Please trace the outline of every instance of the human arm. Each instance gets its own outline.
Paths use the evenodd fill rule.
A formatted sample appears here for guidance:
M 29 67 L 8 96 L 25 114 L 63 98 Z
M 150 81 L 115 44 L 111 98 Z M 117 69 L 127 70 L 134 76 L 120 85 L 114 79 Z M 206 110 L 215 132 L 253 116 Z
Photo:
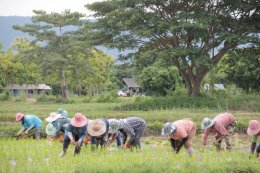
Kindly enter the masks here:
M 253 155 L 256 148 L 257 139 L 257 135 L 253 135 L 252 138 L 251 148 L 251 152 Z
M 210 129 L 208 129 L 204 132 L 201 143 L 202 145 L 206 145 L 208 137 L 210 133 Z
M 23 127 L 19 130 L 21 131 L 19 131 L 14 135 L 17 136 L 18 136 L 22 134 L 26 129 L 27 128 Z

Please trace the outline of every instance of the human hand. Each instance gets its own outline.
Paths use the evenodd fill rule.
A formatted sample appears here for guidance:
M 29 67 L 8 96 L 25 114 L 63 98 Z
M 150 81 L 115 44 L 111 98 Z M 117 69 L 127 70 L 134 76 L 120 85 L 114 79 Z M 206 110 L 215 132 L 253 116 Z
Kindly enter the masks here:
M 23 133 L 26 135 L 28 135 L 28 131 L 27 130 Z
M 76 141 L 73 139 L 71 139 L 70 143 L 74 145 L 76 145 Z
M 79 139 L 76 143 L 75 145 L 78 147 L 81 147 L 82 139 Z

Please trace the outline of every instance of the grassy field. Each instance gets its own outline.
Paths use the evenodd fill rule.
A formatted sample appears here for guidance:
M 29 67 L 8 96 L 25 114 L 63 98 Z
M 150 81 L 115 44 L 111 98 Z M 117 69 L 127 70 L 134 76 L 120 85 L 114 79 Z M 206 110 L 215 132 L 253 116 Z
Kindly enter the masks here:
M 237 117 L 238 121 L 238 127 L 239 131 L 243 132 L 246 128 L 249 120 L 254 119 L 259 119 L 260 113 L 258 112 L 234 111 L 227 110 L 223 109 L 211 109 L 205 108 L 197 109 L 177 108 L 169 110 L 161 110 L 139 111 L 118 111 L 113 109 L 114 107 L 119 106 L 128 102 L 127 97 L 125 101 L 121 98 L 121 103 L 76 103 L 68 104 L 46 103 L 37 103 L 33 104 L 30 102 L 0 102 L 0 137 L 11 137 L 18 131 L 21 126 L 19 122 L 15 122 L 15 113 L 20 112 L 30 114 L 34 114 L 40 117 L 43 121 L 43 129 L 45 129 L 46 123 L 44 119 L 49 116 L 49 113 L 55 111 L 60 107 L 64 108 L 69 111 L 69 117 L 71 117 L 77 112 L 81 112 L 86 115 L 87 118 L 92 119 L 102 117 L 109 118 L 107 117 L 122 118 L 132 116 L 137 116 L 142 118 L 146 120 L 148 124 L 148 128 L 146 132 L 159 133 L 162 126 L 165 122 L 169 121 L 173 121 L 184 118 L 190 118 L 200 127 L 201 120 L 205 117 L 213 117 L 219 113 L 227 111 L 233 113 Z
M 194 155 L 190 158 L 184 149 L 177 155 L 171 152 L 169 145 L 165 145 L 161 142 L 153 143 L 147 143 L 148 141 L 153 142 L 157 139 L 145 139 L 142 152 L 123 150 L 118 150 L 113 147 L 102 150 L 91 151 L 89 146 L 83 146 L 81 153 L 75 157 L 73 155 L 73 146 L 69 147 L 67 154 L 64 158 L 58 158 L 58 154 L 61 150 L 61 144 L 57 142 L 50 143 L 46 140 L 34 141 L 36 140 L 17 140 L 9 139 L 7 140 L 0 140 L 0 159 L 1 163 L 0 168 L 0 172 L 4 173 L 11 172 L 27 173 L 40 172 L 51 172 L 55 173 L 59 172 L 80 173 L 113 173 L 127 173 L 140 172 L 144 173 L 163 172 L 168 173 L 177 171 L 182 173 L 191 172 L 206 173 L 210 172 L 215 173 L 227 172 L 238 173 L 246 172 L 255 173 L 259 172 L 260 168 L 259 161 L 255 158 L 249 159 L 248 153 L 242 151 L 236 150 L 229 152 L 216 152 L 215 149 L 210 146 L 203 149 L 195 145 L 196 151 Z
M 230 172 L 235 173 L 250 172 L 255 173 L 260 172 L 260 163 L 254 158 L 250 160 L 248 151 L 250 146 L 250 138 L 244 133 L 247 126 L 248 121 L 252 119 L 259 119 L 260 113 L 252 111 L 233 111 L 218 108 L 214 109 L 202 108 L 198 109 L 176 108 L 169 110 L 127 111 L 121 111 L 113 109 L 130 101 L 121 97 L 120 102 L 114 103 L 75 103 L 67 104 L 47 103 L 17 102 L 0 102 L 0 172 L 6 173 L 11 172 L 74 172 L 74 173 L 115 172 L 129 173 L 136 172 L 193 172 L 197 173 L 204 172 L 224 172 Z M 14 134 L 21 128 L 21 124 L 15 121 L 15 116 L 16 112 L 20 112 L 38 115 L 43 121 L 43 127 L 42 134 L 44 134 L 46 123 L 44 120 L 48 116 L 50 112 L 56 111 L 60 106 L 69 111 L 69 117 L 71 117 L 77 112 L 81 112 L 91 119 L 102 117 L 107 117 L 122 118 L 132 116 L 136 116 L 141 117 L 147 121 L 148 127 L 145 132 L 146 137 L 142 139 L 143 148 L 142 152 L 119 151 L 114 147 L 92 152 L 88 146 L 83 146 L 81 154 L 75 158 L 73 155 L 73 146 L 69 147 L 68 154 L 63 158 L 58 158 L 58 154 L 62 148 L 62 144 L 57 142 L 50 143 L 45 139 L 38 141 L 30 139 L 14 140 Z M 227 111 L 232 113 L 237 117 L 239 124 L 240 132 L 235 134 L 232 141 L 234 149 L 230 152 L 216 152 L 212 145 L 212 135 L 209 139 L 209 144 L 206 148 L 202 148 L 199 144 L 202 136 L 199 130 L 194 142 L 196 151 L 191 159 L 183 148 L 179 155 L 172 154 L 168 140 L 159 136 L 160 131 L 164 122 L 176 120 L 189 117 L 196 123 L 199 129 L 201 121 L 204 117 L 213 117 L 219 113 Z

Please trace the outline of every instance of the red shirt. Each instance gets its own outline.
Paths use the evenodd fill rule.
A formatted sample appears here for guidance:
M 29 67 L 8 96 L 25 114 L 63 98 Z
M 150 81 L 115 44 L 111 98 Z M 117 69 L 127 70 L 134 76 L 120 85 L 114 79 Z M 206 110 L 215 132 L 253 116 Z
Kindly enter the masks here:
M 218 115 L 213 119 L 215 123 L 214 123 L 213 127 L 208 128 L 204 133 L 203 140 L 203 142 L 205 145 L 209 134 L 212 133 L 217 133 L 222 137 L 226 136 L 228 134 L 227 127 L 232 124 L 235 120 L 235 118 L 232 114 L 228 113 L 223 113 Z

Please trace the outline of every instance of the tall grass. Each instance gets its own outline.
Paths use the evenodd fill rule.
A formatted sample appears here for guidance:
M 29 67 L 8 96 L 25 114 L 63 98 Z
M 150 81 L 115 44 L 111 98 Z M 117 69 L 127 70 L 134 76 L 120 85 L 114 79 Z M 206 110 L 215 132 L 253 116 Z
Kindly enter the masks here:
M 0 140 L 0 159 L 1 163 L 0 168 L 0 172 L 21 173 L 45 172 L 55 173 L 59 172 L 90 173 L 99 173 L 103 172 L 110 173 L 131 173 L 176 172 L 184 173 L 188 172 L 201 173 L 216 172 L 220 173 L 233 172 L 245 172 L 254 173 L 259 172 L 259 162 L 254 158 L 250 160 L 248 158 L 248 153 L 239 151 L 237 152 L 217 152 L 211 148 L 198 151 L 190 158 L 185 150 L 182 150 L 180 154 L 173 154 L 168 146 L 154 145 L 143 145 L 143 149 L 142 152 L 132 152 L 125 150 L 118 150 L 114 148 L 110 148 L 102 150 L 91 151 L 89 147 L 83 147 L 79 156 L 73 157 L 73 147 L 70 146 L 66 156 L 63 158 L 58 158 L 58 154 L 61 150 L 61 144 L 57 143 L 50 144 L 45 140 L 36 141 L 28 140 L 21 140 L 17 141 L 13 140 Z

